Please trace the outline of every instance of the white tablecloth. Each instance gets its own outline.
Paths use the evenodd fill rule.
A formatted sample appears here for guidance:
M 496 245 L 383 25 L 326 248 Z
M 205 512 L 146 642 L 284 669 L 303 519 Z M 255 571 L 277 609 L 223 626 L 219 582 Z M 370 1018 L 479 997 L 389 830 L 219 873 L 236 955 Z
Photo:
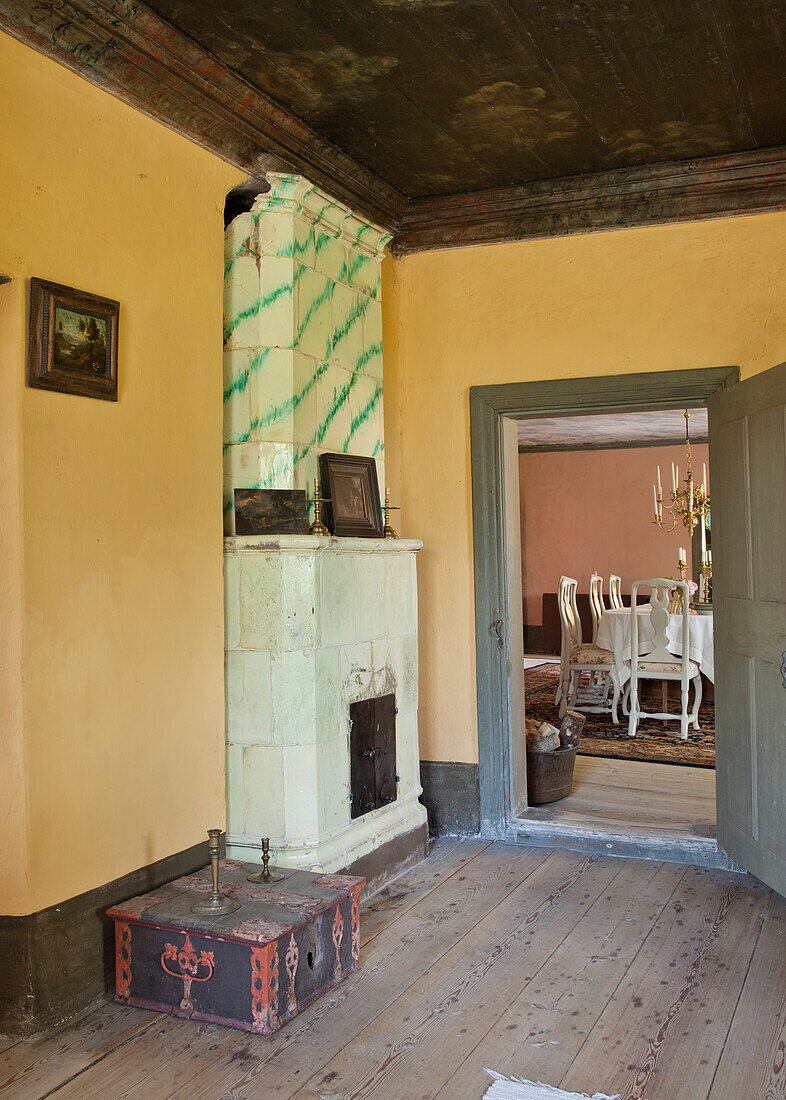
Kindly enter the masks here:
M 598 630 L 597 645 L 614 653 L 615 663 L 621 684 L 625 683 L 630 676 L 628 664 L 631 656 L 631 613 L 629 608 L 605 610 Z M 699 665 L 701 672 L 714 682 L 713 616 L 690 614 L 689 619 L 689 657 Z M 654 634 L 650 621 L 650 608 L 641 606 L 638 610 L 638 627 L 639 653 L 647 653 Z M 670 652 L 681 657 L 682 614 L 669 615 L 667 631 Z

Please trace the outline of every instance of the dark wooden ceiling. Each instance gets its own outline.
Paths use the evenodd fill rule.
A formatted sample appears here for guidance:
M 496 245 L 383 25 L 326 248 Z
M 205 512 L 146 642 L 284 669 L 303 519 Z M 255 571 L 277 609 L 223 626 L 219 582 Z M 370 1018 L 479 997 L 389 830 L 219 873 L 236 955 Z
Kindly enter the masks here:
M 786 0 L 330 0 L 147 0 L 153 10 L 407 197 L 442 195 L 786 144 Z
M 0 27 L 245 171 L 254 182 L 269 171 L 297 171 L 362 215 L 395 232 L 390 247 L 395 254 L 476 243 L 528 239 L 786 210 L 786 0 L 149 0 L 0 0 Z

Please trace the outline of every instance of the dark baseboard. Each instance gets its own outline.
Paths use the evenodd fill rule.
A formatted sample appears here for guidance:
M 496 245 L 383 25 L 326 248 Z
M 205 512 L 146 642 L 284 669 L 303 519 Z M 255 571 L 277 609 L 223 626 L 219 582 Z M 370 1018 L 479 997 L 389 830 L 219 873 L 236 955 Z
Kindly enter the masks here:
M 114 990 L 115 949 L 112 922 L 105 916 L 107 908 L 206 866 L 209 862 L 207 840 L 131 872 L 107 884 L 35 913 L 21 916 L 0 916 L 0 1034 L 21 1037 L 52 1027 Z
M 434 835 L 478 835 L 480 830 L 479 768 L 477 764 L 436 761 L 421 761 L 421 783 L 423 790 L 421 801 L 427 808 L 430 833 Z
M 523 646 L 525 655 L 530 654 L 543 654 L 543 626 L 539 624 L 537 625 L 525 625 L 523 628 L 524 639 Z
M 364 898 L 378 892 L 392 878 L 398 875 L 408 867 L 420 862 L 426 857 L 428 844 L 428 827 L 424 824 L 407 833 L 386 842 L 377 849 L 358 859 L 341 872 L 365 877 L 368 881 L 363 894 Z

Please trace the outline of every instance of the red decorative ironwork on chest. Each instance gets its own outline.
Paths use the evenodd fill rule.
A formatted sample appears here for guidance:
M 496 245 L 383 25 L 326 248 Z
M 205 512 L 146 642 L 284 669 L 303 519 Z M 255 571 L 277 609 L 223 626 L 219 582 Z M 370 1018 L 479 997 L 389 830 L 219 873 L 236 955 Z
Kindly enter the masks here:
M 116 922 L 116 996 L 119 1001 L 128 1001 L 131 978 L 131 957 L 130 948 L 131 936 L 129 924 Z
M 353 967 L 357 967 L 360 962 L 360 924 L 359 901 L 359 888 L 352 893 L 351 914 L 351 950 Z
M 161 957 L 161 965 L 165 972 L 171 976 L 183 980 L 183 998 L 180 1005 L 182 1011 L 190 1014 L 194 1009 L 191 993 L 192 982 L 206 982 L 212 978 L 214 971 L 214 953 L 202 951 L 197 955 L 191 943 L 188 933 L 186 933 L 184 945 L 179 946 L 167 943 Z M 167 965 L 168 959 L 177 963 L 178 972 Z
M 340 906 L 337 904 L 332 927 L 332 937 L 335 948 L 335 969 L 334 974 L 336 982 L 340 981 L 342 977 L 341 948 L 343 937 L 344 921 L 340 911 Z
M 297 1011 L 297 999 L 295 990 L 295 986 L 299 957 L 299 950 L 295 940 L 294 934 L 291 934 L 288 949 L 285 958 L 285 963 L 289 981 L 287 993 L 287 1004 L 289 1013 L 294 1015 Z
M 278 959 L 275 943 L 260 947 L 251 947 L 251 992 L 252 1030 L 267 1035 L 278 1026 Z

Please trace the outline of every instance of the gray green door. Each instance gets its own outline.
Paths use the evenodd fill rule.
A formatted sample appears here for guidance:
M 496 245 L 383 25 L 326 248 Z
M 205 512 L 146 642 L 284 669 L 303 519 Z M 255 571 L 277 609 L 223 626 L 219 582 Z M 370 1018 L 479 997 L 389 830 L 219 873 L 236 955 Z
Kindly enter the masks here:
M 718 842 L 734 861 L 786 896 L 786 363 L 755 376 L 717 392 L 708 399 L 713 540 L 713 572 Z

